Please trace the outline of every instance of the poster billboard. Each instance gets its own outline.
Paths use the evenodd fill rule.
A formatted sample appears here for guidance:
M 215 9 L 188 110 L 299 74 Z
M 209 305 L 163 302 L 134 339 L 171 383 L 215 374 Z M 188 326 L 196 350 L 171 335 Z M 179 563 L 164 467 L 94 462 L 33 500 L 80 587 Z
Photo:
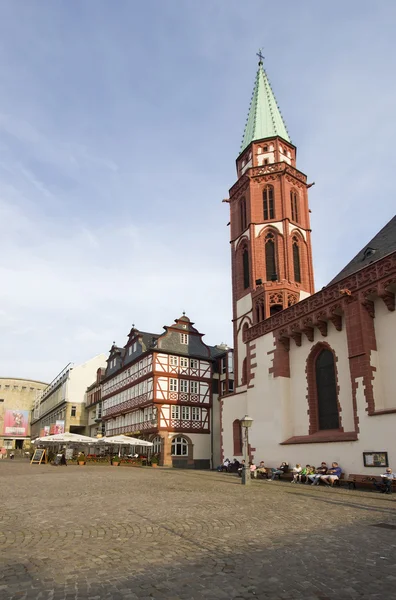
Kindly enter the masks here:
M 45 428 L 44 429 L 43 436 L 47 436 L 50 435 L 50 426 L 48 425 L 43 427 Z
M 63 420 L 56 420 L 55 429 L 55 434 L 63 434 L 65 431 L 65 421 Z
M 27 437 L 28 433 L 29 411 L 25 410 L 11 410 L 5 410 L 4 421 L 4 428 L 3 435 L 11 437 Z

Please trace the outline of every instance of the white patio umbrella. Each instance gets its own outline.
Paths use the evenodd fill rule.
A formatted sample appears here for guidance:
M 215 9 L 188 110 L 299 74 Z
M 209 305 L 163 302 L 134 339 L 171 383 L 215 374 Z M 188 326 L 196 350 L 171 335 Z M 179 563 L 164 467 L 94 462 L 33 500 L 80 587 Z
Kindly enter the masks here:
M 86 444 L 91 446 L 97 442 L 98 439 L 82 435 L 66 432 L 65 433 L 57 434 L 36 438 L 33 442 L 35 444 L 39 443 L 41 444 L 50 443 L 48 444 L 54 443 L 55 444 L 65 443 Z
M 116 436 L 111 436 L 107 437 L 99 438 L 95 440 L 97 444 L 118 445 L 126 445 L 139 446 L 152 447 L 154 443 L 144 440 L 123 435 L 118 435 Z

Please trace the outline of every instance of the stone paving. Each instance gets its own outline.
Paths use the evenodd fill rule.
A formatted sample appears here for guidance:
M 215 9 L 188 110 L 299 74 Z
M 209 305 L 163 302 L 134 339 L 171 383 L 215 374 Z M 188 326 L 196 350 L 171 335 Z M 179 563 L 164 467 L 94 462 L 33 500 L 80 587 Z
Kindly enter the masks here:
M 35 466 L 20 462 L 0 462 L 0 599 L 15 600 L 111 600 L 266 599 L 311 599 L 396 598 L 396 497 L 365 492 L 292 485 L 282 482 L 253 481 L 251 488 L 244 488 L 234 476 L 208 472 L 119 467 Z

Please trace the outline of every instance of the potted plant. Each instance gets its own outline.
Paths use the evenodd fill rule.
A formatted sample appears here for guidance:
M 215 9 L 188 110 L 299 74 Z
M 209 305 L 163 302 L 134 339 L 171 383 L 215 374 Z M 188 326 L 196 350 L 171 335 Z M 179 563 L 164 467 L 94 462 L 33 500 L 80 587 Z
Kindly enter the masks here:
M 81 467 L 82 466 L 86 464 L 86 458 L 84 453 L 82 451 L 78 456 L 78 463 Z
M 153 468 L 157 468 L 158 467 L 159 459 L 157 455 L 153 455 L 151 459 L 151 465 Z
M 119 466 L 120 462 L 120 457 L 116 455 L 117 456 L 113 456 L 111 462 L 113 466 Z

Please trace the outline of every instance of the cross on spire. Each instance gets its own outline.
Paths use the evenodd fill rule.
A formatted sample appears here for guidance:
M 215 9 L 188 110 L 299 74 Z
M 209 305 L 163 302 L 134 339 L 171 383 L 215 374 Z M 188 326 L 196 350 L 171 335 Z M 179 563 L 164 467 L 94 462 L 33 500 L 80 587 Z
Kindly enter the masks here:
M 260 48 L 257 54 L 256 52 L 256 54 L 259 58 L 259 63 L 257 64 L 262 65 L 263 63 L 263 61 L 265 57 L 264 57 L 262 53 L 262 49 Z

